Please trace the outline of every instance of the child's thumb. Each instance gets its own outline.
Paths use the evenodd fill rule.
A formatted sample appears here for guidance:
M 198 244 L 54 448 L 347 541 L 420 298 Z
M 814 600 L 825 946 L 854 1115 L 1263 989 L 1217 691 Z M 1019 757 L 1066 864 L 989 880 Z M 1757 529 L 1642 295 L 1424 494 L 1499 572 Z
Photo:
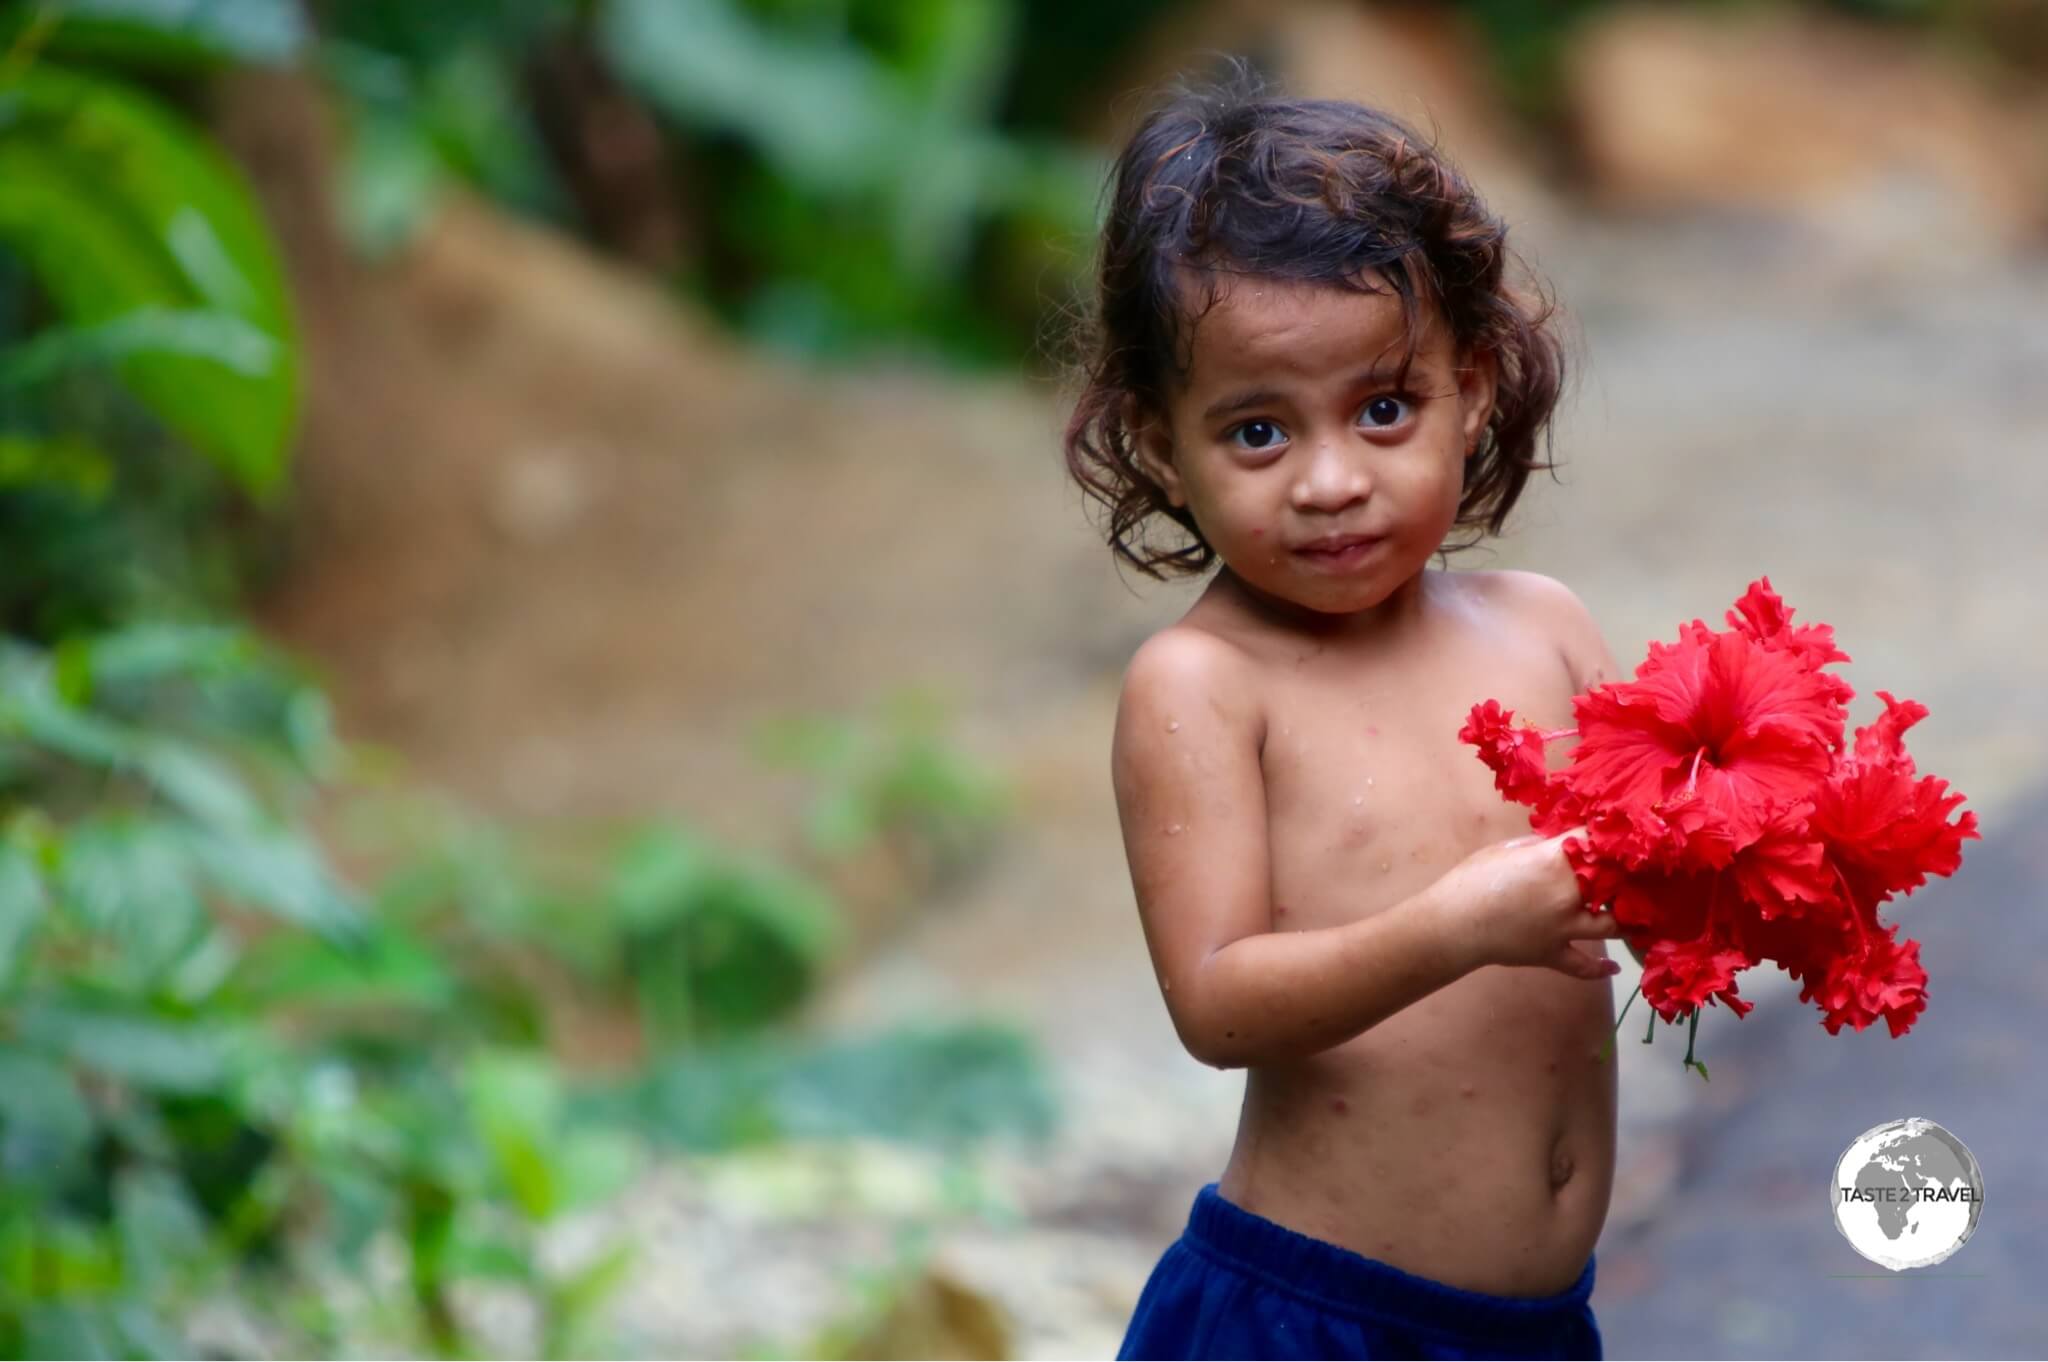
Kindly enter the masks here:
M 1578 978 L 1596 981 L 1603 981 L 1611 978 L 1620 971 L 1618 963 L 1604 956 L 1592 956 L 1577 949 L 1567 942 L 1559 946 L 1551 965 L 1562 973 Z

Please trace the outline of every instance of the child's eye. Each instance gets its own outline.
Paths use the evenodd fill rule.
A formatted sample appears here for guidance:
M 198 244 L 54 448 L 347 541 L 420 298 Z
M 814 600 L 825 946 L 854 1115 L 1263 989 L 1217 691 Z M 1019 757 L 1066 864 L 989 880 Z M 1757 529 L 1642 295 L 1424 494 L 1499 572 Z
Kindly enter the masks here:
M 1364 408 L 1363 415 L 1367 424 L 1380 428 L 1388 428 L 1400 424 L 1411 407 L 1410 402 L 1404 397 L 1392 395 L 1380 395 L 1369 401 Z
M 1227 435 L 1259 433 L 1257 437 L 1239 447 L 1254 451 L 1261 451 L 1273 448 L 1280 438 L 1279 429 L 1274 422 L 1262 419 L 1248 422 L 1233 428 Z

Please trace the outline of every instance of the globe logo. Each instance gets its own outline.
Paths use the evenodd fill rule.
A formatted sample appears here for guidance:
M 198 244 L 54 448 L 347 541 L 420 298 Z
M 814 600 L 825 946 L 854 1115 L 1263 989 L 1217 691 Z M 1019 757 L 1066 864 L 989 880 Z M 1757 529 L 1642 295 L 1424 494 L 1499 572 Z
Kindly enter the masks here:
M 1838 1229 L 1861 1256 L 1895 1271 L 1936 1265 L 1954 1254 L 1974 1233 L 1983 1205 L 1982 1171 L 1970 1150 L 1945 1128 L 1926 1118 L 1910 1117 L 1873 1127 L 1854 1140 L 1839 1158 L 1830 1192 L 1831 1209 Z

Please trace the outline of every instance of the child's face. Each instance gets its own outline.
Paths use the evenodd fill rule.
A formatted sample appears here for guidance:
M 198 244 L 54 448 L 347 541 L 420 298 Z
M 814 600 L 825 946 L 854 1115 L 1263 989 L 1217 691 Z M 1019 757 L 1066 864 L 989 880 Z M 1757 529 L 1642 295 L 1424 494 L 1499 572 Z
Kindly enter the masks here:
M 1136 431 L 1138 460 L 1176 506 L 1187 507 L 1210 545 L 1237 576 L 1257 590 L 1318 612 L 1346 614 L 1375 606 L 1424 567 L 1455 523 L 1466 460 L 1491 414 L 1495 372 L 1490 354 L 1460 367 L 1441 319 L 1431 313 L 1404 389 L 1394 383 L 1405 337 L 1401 303 L 1392 293 L 1368 294 L 1312 284 L 1239 276 L 1197 326 L 1188 380 L 1171 398 L 1170 431 L 1154 420 Z

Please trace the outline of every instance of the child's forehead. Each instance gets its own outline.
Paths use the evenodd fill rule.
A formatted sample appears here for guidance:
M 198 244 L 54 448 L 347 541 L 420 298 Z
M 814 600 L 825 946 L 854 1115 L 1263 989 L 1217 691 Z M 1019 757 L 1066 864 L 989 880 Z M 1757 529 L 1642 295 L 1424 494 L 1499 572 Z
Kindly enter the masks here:
M 1375 276 L 1367 280 L 1381 291 L 1368 292 L 1332 284 L 1242 275 L 1216 278 L 1193 287 L 1195 313 L 1191 318 L 1191 382 L 1227 378 L 1235 374 L 1279 371 L 1320 372 L 1332 366 L 1384 360 L 1397 363 L 1407 353 L 1410 337 L 1407 312 L 1398 294 Z M 1416 357 L 1431 353 L 1440 331 L 1431 307 L 1417 307 Z

